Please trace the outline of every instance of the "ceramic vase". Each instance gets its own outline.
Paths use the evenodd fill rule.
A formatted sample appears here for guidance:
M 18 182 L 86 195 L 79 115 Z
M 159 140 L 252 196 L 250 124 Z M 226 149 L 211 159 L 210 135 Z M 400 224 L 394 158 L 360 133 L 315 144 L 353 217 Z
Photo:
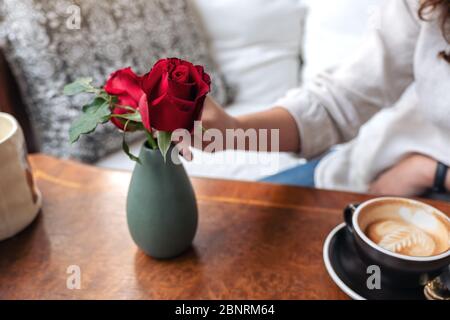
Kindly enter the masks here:
M 165 161 L 160 151 L 151 149 L 145 143 L 141 149 L 139 157 L 141 163 L 136 163 L 130 184 L 127 201 L 127 220 L 130 233 L 136 245 L 151 257 L 159 259 L 167 259 L 176 257 L 186 251 L 191 245 L 197 230 L 198 218 L 198 212 L 195 194 L 188 176 L 183 166 L 179 160 L 177 152 L 173 152 L 173 147 L 169 150 Z

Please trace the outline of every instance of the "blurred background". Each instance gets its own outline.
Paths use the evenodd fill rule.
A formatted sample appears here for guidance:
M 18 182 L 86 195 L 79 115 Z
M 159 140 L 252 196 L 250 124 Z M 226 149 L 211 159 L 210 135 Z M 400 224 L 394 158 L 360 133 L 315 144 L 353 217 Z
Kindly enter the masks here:
M 85 137 L 78 144 L 71 146 L 68 141 L 68 130 L 71 123 L 80 113 L 79 107 L 87 97 L 68 98 L 61 95 L 63 86 L 81 76 L 92 76 L 97 84 L 101 85 L 112 71 L 131 65 L 137 73 L 145 73 L 155 61 L 161 58 L 176 56 L 205 66 L 213 79 L 213 97 L 232 114 L 242 114 L 269 108 L 290 89 L 298 87 L 311 80 L 316 74 L 340 64 L 358 49 L 366 33 L 377 26 L 377 11 L 382 0 L 137 0 L 80 0 L 76 1 L 24 0 L 0 0 L 0 110 L 13 114 L 24 128 L 29 150 L 33 152 L 41 152 L 64 158 L 70 158 L 104 167 L 131 170 L 134 164 L 121 152 L 121 135 L 110 125 L 103 126 L 96 134 Z M 251 154 L 231 151 L 214 155 L 207 155 L 194 151 L 194 162 L 184 163 L 190 175 L 198 176 L 247 180 L 255 180 L 299 164 L 304 160 L 289 154 L 265 154 L 264 163 L 249 161 Z M 129 137 L 133 152 L 137 152 L 144 139 L 138 133 Z

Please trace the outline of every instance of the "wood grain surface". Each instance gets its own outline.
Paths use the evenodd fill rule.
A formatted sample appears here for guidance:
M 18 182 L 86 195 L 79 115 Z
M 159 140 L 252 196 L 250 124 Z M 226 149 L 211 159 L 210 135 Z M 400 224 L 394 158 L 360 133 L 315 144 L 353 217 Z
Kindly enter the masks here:
M 162 261 L 154 260 L 139 250 L 132 241 L 127 229 L 125 206 L 130 173 L 106 170 L 35 154 L 30 159 L 38 185 L 44 197 L 43 207 L 36 221 L 19 235 L 0 243 L 0 299 L 346 299 L 346 295 L 332 282 L 325 269 L 322 257 L 322 247 L 327 234 L 342 221 L 342 209 L 347 203 L 364 201 L 369 196 L 255 183 L 202 179 L 192 179 L 199 205 L 199 228 L 192 249 L 174 260 Z M 69 290 L 66 285 L 68 275 L 67 268 L 73 264 L 81 268 L 81 289 Z M 430 202 L 445 212 L 450 212 L 450 206 L 442 203 Z

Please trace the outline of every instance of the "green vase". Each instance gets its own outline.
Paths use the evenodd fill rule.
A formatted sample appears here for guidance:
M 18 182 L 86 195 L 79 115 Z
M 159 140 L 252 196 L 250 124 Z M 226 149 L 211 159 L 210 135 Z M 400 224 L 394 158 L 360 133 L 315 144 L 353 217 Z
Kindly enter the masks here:
M 188 249 L 191 245 L 197 229 L 198 219 L 198 214 L 195 194 L 187 174 L 182 164 L 176 164 L 178 157 L 178 153 L 173 153 L 176 159 L 172 159 L 172 148 L 168 150 L 166 162 L 163 158 L 159 150 L 151 150 L 145 143 L 140 152 L 140 157 L 141 164 L 137 163 L 134 169 L 128 193 L 127 204 L 127 220 L 130 233 L 137 246 L 150 256 L 159 259 L 167 259 L 176 257 Z

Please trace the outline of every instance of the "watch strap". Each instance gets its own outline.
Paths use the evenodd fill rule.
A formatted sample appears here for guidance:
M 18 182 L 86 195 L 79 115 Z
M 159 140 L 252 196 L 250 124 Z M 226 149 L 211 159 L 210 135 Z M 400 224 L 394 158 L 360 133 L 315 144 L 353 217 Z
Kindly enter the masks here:
M 438 161 L 435 177 L 433 189 L 433 191 L 438 192 L 445 192 L 447 191 L 445 185 L 446 179 L 448 172 L 448 166 Z

